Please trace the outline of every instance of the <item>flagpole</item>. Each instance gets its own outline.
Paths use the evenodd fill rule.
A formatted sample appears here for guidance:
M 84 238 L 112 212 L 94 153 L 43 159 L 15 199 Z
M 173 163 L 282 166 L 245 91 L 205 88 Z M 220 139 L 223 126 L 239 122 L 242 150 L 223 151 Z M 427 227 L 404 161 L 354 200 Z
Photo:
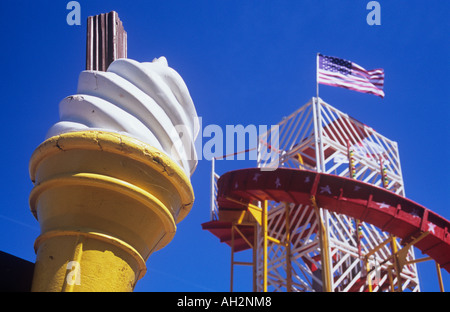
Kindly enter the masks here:
M 316 96 L 317 102 L 318 104 L 319 94 L 319 84 L 318 79 L 319 63 L 319 57 L 320 53 L 317 53 L 316 58 Z
M 313 109 L 314 119 L 316 138 L 316 160 L 317 164 L 316 165 L 318 172 L 323 171 L 323 158 L 322 135 L 322 126 L 320 114 L 321 113 L 319 99 L 319 81 L 318 77 L 319 65 L 319 57 L 320 53 L 317 53 L 316 60 L 316 98 L 313 102 Z

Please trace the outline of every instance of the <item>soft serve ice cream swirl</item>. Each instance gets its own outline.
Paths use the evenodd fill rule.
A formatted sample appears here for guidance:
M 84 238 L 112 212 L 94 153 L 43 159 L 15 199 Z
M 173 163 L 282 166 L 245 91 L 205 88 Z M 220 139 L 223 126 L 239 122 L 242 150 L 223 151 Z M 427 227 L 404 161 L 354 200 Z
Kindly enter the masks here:
M 199 130 L 199 125 L 196 110 L 187 88 L 182 78 L 176 71 L 169 67 L 166 58 L 162 57 L 151 62 L 145 62 L 141 63 L 130 59 L 118 59 L 111 64 L 106 72 L 96 71 L 84 71 L 80 74 L 78 83 L 77 94 L 65 98 L 59 104 L 60 121 L 51 127 L 46 138 L 67 132 L 87 130 L 102 130 L 114 132 L 134 137 L 162 151 L 180 164 L 189 178 L 197 164 L 194 142 Z

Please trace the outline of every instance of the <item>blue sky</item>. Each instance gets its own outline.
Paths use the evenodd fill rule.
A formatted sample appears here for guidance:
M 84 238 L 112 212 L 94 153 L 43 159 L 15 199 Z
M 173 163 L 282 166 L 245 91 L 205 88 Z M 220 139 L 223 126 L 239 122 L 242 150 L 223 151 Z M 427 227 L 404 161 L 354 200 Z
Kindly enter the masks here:
M 381 26 L 369 26 L 366 21 L 368 12 L 365 0 L 269 1 L 232 0 L 168 1 L 81 1 L 81 26 L 66 24 L 67 1 L 41 1 L 4 1 L 1 6 L 0 19 L 3 40 L 0 52 L 3 78 L 0 85 L 3 112 L 0 116 L 1 131 L 5 134 L 4 145 L 0 205 L 0 249 L 30 261 L 35 259 L 33 244 L 40 227 L 29 211 L 28 198 L 32 185 L 28 173 L 28 163 L 32 152 L 42 142 L 49 127 L 58 120 L 58 103 L 65 97 L 75 93 L 79 73 L 85 68 L 86 17 L 117 10 L 128 34 L 128 57 L 140 61 L 150 61 L 159 56 L 166 56 L 170 66 L 177 70 L 185 80 L 204 126 L 210 124 L 224 125 L 275 124 L 315 96 L 315 60 L 317 52 L 349 59 L 368 69 L 383 67 L 386 74 L 384 99 L 335 87 L 321 86 L 320 95 L 326 102 L 372 127 L 384 136 L 398 142 L 406 192 L 408 197 L 450 220 L 447 196 L 450 190 L 449 143 L 450 131 L 449 122 L 450 21 L 448 17 L 450 2 L 438 0 L 381 1 Z M 138 283 L 136 291 L 229 291 L 230 250 L 211 234 L 201 229 L 201 223 L 209 221 L 209 191 L 210 161 L 201 159 L 192 180 L 197 200 L 189 216 L 179 224 L 175 238 L 166 248 L 153 254 L 148 261 L 148 274 Z M 419 264 L 422 291 L 439 291 L 433 262 Z M 222 161 L 217 164 L 219 173 L 256 164 L 244 161 Z M 236 279 L 236 290 L 251 290 L 251 282 L 245 268 Z M 443 270 L 445 289 L 450 291 L 450 275 Z

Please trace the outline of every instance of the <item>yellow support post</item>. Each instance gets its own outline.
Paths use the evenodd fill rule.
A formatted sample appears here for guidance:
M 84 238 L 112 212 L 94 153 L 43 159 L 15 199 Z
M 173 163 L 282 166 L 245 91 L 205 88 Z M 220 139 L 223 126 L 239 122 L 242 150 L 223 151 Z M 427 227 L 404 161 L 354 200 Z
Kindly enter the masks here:
M 427 257 L 423 258 L 412 260 L 406 262 L 405 265 L 414 264 L 427 261 L 432 260 L 432 258 L 430 257 Z
M 392 271 L 392 270 L 389 266 L 388 270 L 388 274 L 390 286 L 391 292 L 394 292 L 395 290 L 394 284 L 393 282 Z
M 372 285 L 371 272 L 370 265 L 367 258 L 366 260 L 365 258 L 366 279 L 368 286 L 368 291 L 371 292 L 372 292 Z
M 291 256 L 291 239 L 290 234 L 291 236 L 290 221 L 290 213 L 289 204 L 285 202 L 285 217 L 286 239 L 286 265 L 287 277 L 286 275 L 287 283 L 287 291 L 291 293 L 292 283 L 292 277 Z
M 267 249 L 268 247 L 268 204 L 266 200 L 263 203 L 262 217 L 262 221 L 263 243 L 263 292 L 267 292 L 267 279 L 268 267 L 267 269 L 268 261 Z
M 402 269 L 399 258 L 398 253 L 398 249 L 396 240 L 395 236 L 391 235 L 391 244 L 393 260 L 393 266 L 397 276 L 397 290 L 398 292 L 402 292 L 402 286 L 400 272 L 401 274 Z
M 391 256 L 390 256 L 382 262 L 385 263 L 392 259 L 393 264 L 388 268 L 389 277 L 391 285 L 391 290 L 394 291 L 394 288 L 391 269 L 395 270 L 397 275 L 397 283 L 400 291 L 402 291 L 400 274 L 404 265 L 414 264 L 425 261 L 431 260 L 431 258 L 429 257 L 407 261 L 407 256 L 410 248 L 429 234 L 429 232 L 421 232 L 417 237 L 413 236 L 409 238 L 409 242 L 407 243 L 399 250 L 397 244 L 395 236 L 391 236 L 387 239 L 366 253 L 365 257 L 365 261 L 368 262 L 369 257 L 385 246 L 389 243 L 391 243 Z
M 435 262 L 436 266 L 437 273 L 438 277 L 438 280 L 441 293 L 442 292 L 444 292 L 444 287 L 442 277 L 441 271 L 439 263 Z
M 257 263 L 256 265 L 257 257 L 257 225 L 255 224 L 253 225 L 254 229 L 254 239 L 252 257 L 253 255 L 253 292 L 256 292 L 257 290 Z
M 320 210 L 317 204 L 315 196 L 311 196 L 311 201 L 315 210 L 318 219 L 319 227 L 319 235 L 321 251 L 322 265 L 322 275 L 323 291 L 328 292 L 332 292 L 331 285 L 331 276 L 329 258 L 330 260 L 328 241 L 326 229 L 320 214 Z

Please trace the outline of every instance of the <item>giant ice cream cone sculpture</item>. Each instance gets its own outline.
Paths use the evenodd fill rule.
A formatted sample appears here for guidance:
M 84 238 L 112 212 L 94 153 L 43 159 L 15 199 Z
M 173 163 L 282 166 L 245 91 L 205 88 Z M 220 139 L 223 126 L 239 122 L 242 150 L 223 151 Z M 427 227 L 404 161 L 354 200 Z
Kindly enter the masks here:
M 175 234 L 176 224 L 188 214 L 194 200 L 190 177 L 197 163 L 193 144 L 198 131 L 197 115 L 188 91 L 181 77 L 167 65 L 165 58 L 161 58 L 151 63 L 140 63 L 127 59 L 120 59 L 111 64 L 107 72 L 85 71 L 80 74 L 77 94 L 66 98 L 60 104 L 60 121 L 50 129 L 46 140 L 35 150 L 30 161 L 30 174 L 35 186 L 30 195 L 30 206 L 41 227 L 41 235 L 36 239 L 35 248 L 37 255 L 32 291 L 132 291 L 136 283 L 146 272 L 146 262 L 151 253 L 167 245 Z

